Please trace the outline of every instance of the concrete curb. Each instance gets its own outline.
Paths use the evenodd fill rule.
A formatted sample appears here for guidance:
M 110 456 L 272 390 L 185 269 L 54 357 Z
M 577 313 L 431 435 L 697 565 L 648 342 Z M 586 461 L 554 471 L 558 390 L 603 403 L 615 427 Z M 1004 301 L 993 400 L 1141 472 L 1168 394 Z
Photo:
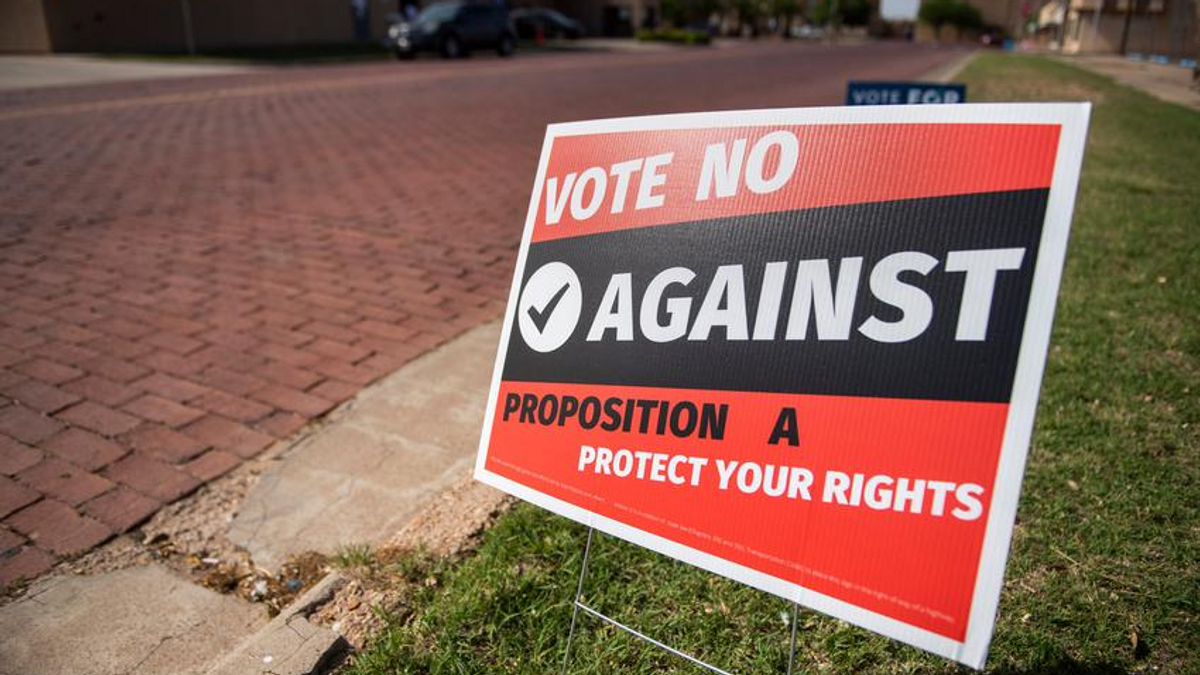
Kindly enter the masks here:
M 934 69 L 925 74 L 923 79 L 936 82 L 945 83 L 951 82 L 955 78 L 973 61 L 978 52 L 972 51 L 949 63 Z
M 209 668 L 205 675 L 323 675 L 341 663 L 350 650 L 349 644 L 337 633 L 309 622 L 308 618 L 321 606 L 328 602 L 347 581 L 340 573 L 333 571 L 260 630 Z
M 349 496 L 368 487 L 381 476 L 395 478 L 393 489 L 404 499 L 419 503 L 399 522 L 375 519 L 373 527 L 392 533 L 388 540 L 374 540 L 362 531 L 357 537 L 385 547 L 420 548 L 448 556 L 457 553 L 500 507 L 505 495 L 473 481 L 471 471 L 485 400 L 478 392 L 485 392 L 501 325 L 491 321 L 416 359 L 358 395 L 325 420 L 321 426 L 277 454 L 297 467 L 295 476 L 281 465 L 265 471 L 260 481 L 237 506 L 240 514 L 258 515 L 274 507 L 274 527 L 287 536 L 264 534 L 263 521 L 249 521 L 241 525 L 241 540 L 235 532 L 243 515 L 235 517 L 229 529 L 229 540 L 251 552 L 256 563 L 276 567 L 289 551 L 255 548 L 255 539 L 272 538 L 293 543 L 293 550 L 334 550 L 339 541 L 310 539 L 295 549 L 295 533 L 322 529 L 343 537 L 349 528 L 338 524 L 361 517 L 364 509 L 352 510 Z M 342 633 L 323 626 L 315 614 L 337 597 L 351 578 L 332 571 L 267 624 L 209 667 L 206 675 L 322 675 L 342 661 L 354 646 Z M 401 513 L 402 502 L 379 500 L 385 486 L 376 484 L 367 495 L 370 507 L 394 515 Z M 337 510 L 326 505 L 318 514 L 305 511 L 312 494 L 339 495 Z M 345 467 L 349 462 L 371 467 L 371 475 L 349 473 Z M 272 479 L 277 482 L 254 503 L 254 493 Z M 292 479 L 289 492 L 277 488 L 286 479 Z M 407 458 L 389 466 L 383 459 Z M 327 474 L 334 476 L 331 481 L 314 480 Z M 292 501 L 281 502 L 280 493 Z M 296 524 L 298 515 L 308 519 Z
M 283 612 L 244 641 L 235 649 L 208 668 L 204 675 L 325 675 L 341 664 L 355 647 L 340 634 L 320 625 L 315 614 L 335 599 L 351 580 L 340 571 L 330 573 L 286 608 Z M 428 502 L 415 517 L 388 540 L 384 547 L 419 548 L 440 555 L 454 556 L 510 499 L 502 493 L 475 481 L 469 472 Z

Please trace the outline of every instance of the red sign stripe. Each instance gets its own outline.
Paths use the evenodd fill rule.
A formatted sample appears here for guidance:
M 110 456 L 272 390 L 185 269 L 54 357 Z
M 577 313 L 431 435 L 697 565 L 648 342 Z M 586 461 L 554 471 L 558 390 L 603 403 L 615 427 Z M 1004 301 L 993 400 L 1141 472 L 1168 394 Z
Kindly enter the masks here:
M 486 469 L 559 499 L 639 529 L 956 640 L 964 639 L 1008 406 L 1004 404 L 539 383 L 503 381 L 497 401 Z M 658 418 L 649 416 L 648 433 L 638 433 L 640 417 L 625 431 L 581 426 L 576 416 L 563 417 L 561 426 L 549 406 L 539 411 L 551 421 L 546 425 L 505 407 L 510 395 L 536 397 L 621 399 L 729 405 L 722 439 L 653 434 Z M 822 489 L 829 472 L 982 485 L 981 512 L 969 519 L 954 517 L 955 496 L 946 494 L 941 515 L 934 514 L 933 495 L 927 492 L 919 513 L 863 503 L 851 505 L 823 501 Z M 708 458 L 697 485 L 652 479 L 649 464 L 642 478 L 598 472 L 592 464 L 580 470 L 580 445 Z M 810 500 L 719 487 L 717 460 L 807 469 L 815 476 Z M 797 410 L 799 446 L 767 442 L 783 407 Z M 676 464 L 677 474 L 690 477 L 688 465 Z

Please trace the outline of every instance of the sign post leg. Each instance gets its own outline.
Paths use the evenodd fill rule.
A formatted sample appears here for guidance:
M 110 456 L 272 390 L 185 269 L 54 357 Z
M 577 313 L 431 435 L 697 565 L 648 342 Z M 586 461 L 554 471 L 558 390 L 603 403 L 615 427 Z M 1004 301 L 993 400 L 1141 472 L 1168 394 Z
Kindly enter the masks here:
M 800 611 L 800 604 L 793 602 L 791 617 L 791 633 L 787 671 L 787 675 L 792 675 L 795 657 L 796 637 L 798 618 Z
M 578 614 L 581 605 L 580 601 L 587 570 L 588 561 L 594 533 L 594 529 L 589 526 L 587 539 L 581 565 L 580 573 L 577 585 L 577 590 L 573 602 L 573 608 L 571 622 L 564 653 L 563 663 L 561 673 L 566 675 L 570 655 L 570 651 L 577 622 Z
M 583 588 L 586 577 L 591 548 L 595 532 L 594 528 L 589 527 L 576 590 L 573 602 L 572 616 L 564 652 L 561 674 L 566 675 L 570 657 L 571 648 L 580 610 L 617 628 L 639 639 L 718 675 L 733 675 L 727 671 L 683 652 L 627 626 L 587 605 L 581 601 Z M 787 675 L 792 675 L 795 658 L 796 635 L 800 605 L 793 601 L 791 616 L 791 631 Z

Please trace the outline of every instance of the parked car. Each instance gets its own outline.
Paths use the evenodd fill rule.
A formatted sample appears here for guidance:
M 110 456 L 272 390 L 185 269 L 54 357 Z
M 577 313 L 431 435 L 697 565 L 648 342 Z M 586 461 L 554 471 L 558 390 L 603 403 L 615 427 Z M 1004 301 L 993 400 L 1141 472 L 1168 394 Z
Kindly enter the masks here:
M 509 56 L 515 51 L 516 35 L 506 9 L 500 5 L 465 2 L 437 2 L 426 7 L 411 21 L 399 21 L 390 26 L 388 32 L 388 43 L 399 59 L 411 58 L 421 51 L 437 51 L 447 58 L 456 58 L 467 54 L 474 49 L 495 49 L 500 56 Z
M 577 39 L 585 34 L 585 29 L 580 22 L 552 9 L 540 7 L 515 9 L 509 13 L 518 36 L 523 39 L 535 39 L 538 35 L 540 28 L 542 38 L 558 38 Z

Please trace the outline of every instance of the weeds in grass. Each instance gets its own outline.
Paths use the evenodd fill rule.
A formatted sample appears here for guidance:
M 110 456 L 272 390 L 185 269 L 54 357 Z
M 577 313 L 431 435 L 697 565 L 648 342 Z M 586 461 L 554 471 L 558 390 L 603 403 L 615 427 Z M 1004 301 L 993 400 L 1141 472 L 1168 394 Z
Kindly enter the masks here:
M 339 569 L 350 569 L 369 566 L 375 562 L 374 552 L 370 544 L 352 544 L 341 547 L 329 560 L 330 565 Z

